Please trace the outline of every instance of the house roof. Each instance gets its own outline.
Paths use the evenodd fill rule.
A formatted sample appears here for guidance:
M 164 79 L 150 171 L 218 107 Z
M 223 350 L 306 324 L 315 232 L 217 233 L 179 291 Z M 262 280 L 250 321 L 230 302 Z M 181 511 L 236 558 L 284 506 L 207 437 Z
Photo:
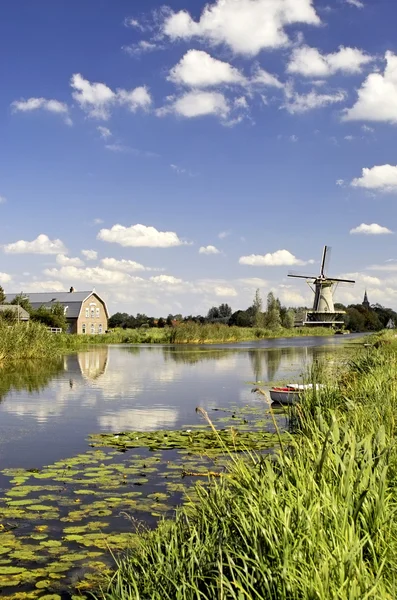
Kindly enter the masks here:
M 81 310 L 82 303 L 93 294 L 97 296 L 104 304 L 107 316 L 108 314 L 106 304 L 102 298 L 94 291 L 85 291 L 79 292 L 76 291 L 72 292 L 64 292 L 32 293 L 23 293 L 28 299 L 33 308 L 36 309 L 42 306 L 49 307 L 57 302 L 67 308 L 66 317 L 69 318 L 78 318 Z M 6 294 L 6 302 L 10 302 L 19 294 Z
M 19 318 L 23 320 L 29 320 L 30 316 L 28 312 L 20 306 L 3 304 L 4 305 L 0 305 L 0 312 L 14 312 L 18 314 L 19 311 Z

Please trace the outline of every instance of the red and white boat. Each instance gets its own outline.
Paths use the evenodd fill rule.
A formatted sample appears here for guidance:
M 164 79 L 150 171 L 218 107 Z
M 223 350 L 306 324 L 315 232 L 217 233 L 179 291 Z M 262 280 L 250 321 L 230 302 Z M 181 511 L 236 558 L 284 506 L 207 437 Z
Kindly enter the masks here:
M 300 400 L 304 392 L 311 390 L 315 387 L 316 391 L 324 387 L 324 386 L 320 384 L 312 385 L 314 384 L 288 384 L 283 387 L 272 387 L 269 391 L 272 402 L 283 405 L 290 405 L 294 404 Z

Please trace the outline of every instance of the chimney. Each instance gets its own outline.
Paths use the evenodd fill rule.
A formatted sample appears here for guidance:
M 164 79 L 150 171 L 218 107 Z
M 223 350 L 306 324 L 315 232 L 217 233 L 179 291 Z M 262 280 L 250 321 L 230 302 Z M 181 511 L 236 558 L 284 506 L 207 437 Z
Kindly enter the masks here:
M 69 288 L 71 289 L 69 290 L 71 294 L 72 293 L 75 292 L 75 288 L 73 286 Z

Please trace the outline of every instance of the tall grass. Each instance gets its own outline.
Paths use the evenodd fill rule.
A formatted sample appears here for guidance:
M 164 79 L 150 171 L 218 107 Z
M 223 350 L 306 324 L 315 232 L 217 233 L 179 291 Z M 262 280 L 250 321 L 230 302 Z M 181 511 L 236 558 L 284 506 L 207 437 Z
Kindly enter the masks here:
M 296 414 L 297 432 L 276 456 L 248 456 L 232 460 L 229 475 L 205 487 L 198 487 L 199 502 L 180 508 L 174 522 L 164 522 L 154 531 L 141 535 L 138 547 L 119 561 L 116 573 L 101 597 L 107 600 L 274 599 L 286 600 L 305 599 L 330 600 L 391 599 L 397 597 L 397 469 L 397 453 L 395 445 L 397 406 L 397 356 L 395 351 L 385 357 L 382 348 L 372 356 L 365 352 L 353 361 L 340 377 L 323 391 L 308 394 Z
M 0 320 L 0 364 L 8 361 L 38 358 L 52 358 L 59 355 L 59 341 L 56 336 L 50 333 L 45 326 L 35 322 L 27 323 L 17 323 L 10 325 Z

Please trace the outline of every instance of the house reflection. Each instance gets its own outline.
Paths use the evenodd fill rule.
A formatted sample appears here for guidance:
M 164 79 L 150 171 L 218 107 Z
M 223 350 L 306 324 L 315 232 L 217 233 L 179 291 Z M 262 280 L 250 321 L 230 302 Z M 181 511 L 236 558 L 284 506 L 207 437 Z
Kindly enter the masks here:
M 73 375 L 80 375 L 85 379 L 91 381 L 97 380 L 106 373 L 109 359 L 109 351 L 107 346 L 100 346 L 91 351 L 83 351 L 65 357 L 65 370 L 70 375 L 69 384 L 70 388 L 73 388 L 74 383 L 74 379 Z

